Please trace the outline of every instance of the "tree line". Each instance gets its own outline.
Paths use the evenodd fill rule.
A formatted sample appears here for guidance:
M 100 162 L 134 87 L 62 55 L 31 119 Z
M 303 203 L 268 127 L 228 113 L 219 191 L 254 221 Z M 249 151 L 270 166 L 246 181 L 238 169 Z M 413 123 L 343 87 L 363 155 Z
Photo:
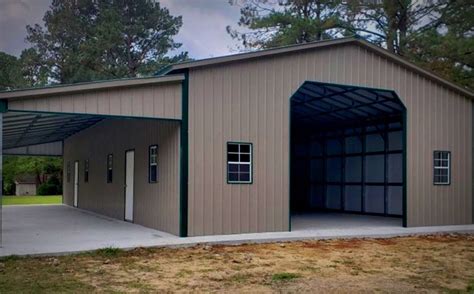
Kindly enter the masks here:
M 128 78 L 151 75 L 162 66 L 187 59 L 187 52 L 171 55 L 170 52 L 182 46 L 173 40 L 182 25 L 182 16 L 172 16 L 167 8 L 161 7 L 159 2 L 143 0 L 53 0 L 43 19 L 44 25 L 35 24 L 26 26 L 28 47 L 23 50 L 19 58 L 0 52 L 0 88 L 5 89 L 39 86 L 55 83 L 66 84 L 96 80 Z
M 227 26 L 228 33 L 241 45 L 238 49 L 245 50 L 262 49 L 274 47 L 356 35 L 388 50 L 467 88 L 474 89 L 474 2 L 470 0 L 228 0 L 230 5 L 241 9 L 238 23 Z M 182 16 L 172 16 L 168 10 L 155 0 L 53 0 L 43 19 L 43 25 L 35 24 L 26 27 L 28 47 L 17 57 L 0 52 L 0 89 L 13 89 L 59 83 L 63 84 L 151 75 L 166 65 L 188 59 L 188 52 L 175 53 L 182 45 L 174 40 L 183 24 Z
M 37 191 L 38 195 L 58 195 L 62 193 L 62 158 L 56 157 L 24 156 L 3 156 L 3 169 L 2 173 L 3 179 L 3 195 L 15 195 L 15 181 L 25 176 L 35 177 L 34 178 L 37 185 Z
M 474 2 L 469 0 L 229 0 L 229 5 L 240 8 L 240 20 L 226 28 L 231 37 L 238 41 L 240 50 L 254 50 L 357 35 L 467 88 L 474 89 Z M 99 80 L 136 77 L 152 75 L 161 68 L 169 64 L 189 59 L 187 52 L 175 53 L 182 45 L 174 40 L 183 24 L 182 16 L 174 16 L 156 0 L 53 0 L 44 16 L 42 25 L 37 24 L 26 26 L 28 47 L 17 57 L 0 52 L 0 90 L 40 86 L 59 83 L 66 84 Z M 48 188 L 55 185 L 60 188 L 57 178 L 61 178 L 62 168 L 61 159 L 5 157 L 4 176 L 5 181 L 4 190 L 12 193 L 14 177 L 23 174 L 35 175 L 38 182 Z M 53 174 L 51 183 L 43 183 L 43 174 Z
M 474 2 L 469 0 L 273 0 L 229 0 L 230 4 L 239 7 L 241 16 L 237 26 L 227 26 L 230 35 L 242 44 L 242 49 L 267 48 L 356 35 L 388 50 L 467 88 L 474 89 Z

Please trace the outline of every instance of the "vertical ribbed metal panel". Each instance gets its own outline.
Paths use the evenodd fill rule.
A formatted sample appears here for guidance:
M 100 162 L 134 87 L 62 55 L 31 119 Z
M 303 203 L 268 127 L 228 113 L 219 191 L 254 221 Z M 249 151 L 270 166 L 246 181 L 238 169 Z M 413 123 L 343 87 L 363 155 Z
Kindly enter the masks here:
M 356 45 L 345 45 L 334 47 L 193 69 L 190 71 L 189 188 L 189 235 L 256 232 L 288 230 L 289 164 L 289 98 L 305 80 L 309 80 L 390 89 L 395 90 L 408 109 L 407 152 L 408 225 L 413 226 L 472 223 L 472 112 L 471 101 L 464 97 L 374 53 Z M 227 141 L 244 141 L 254 143 L 254 178 L 252 185 L 230 185 L 226 183 L 226 160 L 225 147 Z M 448 186 L 433 186 L 433 150 L 448 150 L 452 152 L 452 183 Z
M 13 100 L 9 101 L 9 110 L 53 112 L 87 114 L 114 115 L 120 116 L 149 117 L 171 119 L 181 119 L 181 83 L 165 84 L 149 85 L 136 87 L 102 90 L 98 90 L 81 93 L 60 95 L 48 97 L 21 99 Z
M 134 223 L 179 235 L 179 122 L 150 120 L 129 120 L 108 119 L 65 140 L 64 147 L 64 171 L 69 161 L 72 167 L 75 160 L 79 161 L 79 188 L 78 207 L 123 220 L 124 213 L 125 155 L 126 150 L 135 149 Z M 158 144 L 158 170 L 159 176 L 158 183 L 148 183 L 148 159 L 149 145 Z M 71 181 L 67 183 L 65 171 L 64 176 L 64 200 L 66 204 L 72 205 L 73 195 L 73 174 L 71 174 Z M 108 154 L 113 154 L 113 183 L 106 183 L 106 159 Z M 84 182 L 84 162 L 88 158 L 90 167 L 88 184 Z

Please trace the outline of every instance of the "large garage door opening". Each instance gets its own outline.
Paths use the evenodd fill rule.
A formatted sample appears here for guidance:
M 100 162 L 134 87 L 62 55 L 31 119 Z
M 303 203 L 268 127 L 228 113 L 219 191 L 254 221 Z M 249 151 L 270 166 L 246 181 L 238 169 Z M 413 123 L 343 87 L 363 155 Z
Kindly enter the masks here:
M 292 230 L 307 229 L 360 227 L 377 225 L 386 226 L 402 226 L 404 211 L 404 149 L 405 107 L 393 91 L 314 82 L 305 82 L 291 98 L 291 198 Z

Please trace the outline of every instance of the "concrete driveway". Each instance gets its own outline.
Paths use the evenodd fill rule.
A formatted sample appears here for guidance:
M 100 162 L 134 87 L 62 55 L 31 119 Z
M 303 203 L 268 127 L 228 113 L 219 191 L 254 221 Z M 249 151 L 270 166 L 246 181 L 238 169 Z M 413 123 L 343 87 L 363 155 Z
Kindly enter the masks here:
M 26 205 L 24 206 L 3 206 L 3 232 L 2 248 L 0 248 L 0 256 L 12 255 L 61 253 L 90 250 L 107 247 L 126 248 L 155 245 L 164 239 L 169 240 L 178 238 L 172 235 L 138 225 L 113 219 L 63 205 Z
M 368 237 L 379 238 L 386 238 L 398 236 L 461 232 L 466 233 L 474 233 L 474 225 L 443 226 L 408 228 L 401 227 L 400 220 L 385 219 L 380 222 L 370 217 L 352 216 L 345 216 L 341 218 L 333 215 L 307 216 L 303 215 L 292 217 L 294 229 L 290 232 L 275 232 L 204 236 L 181 238 L 166 233 L 106 217 L 89 212 L 61 205 L 46 205 L 42 206 L 3 206 L 3 246 L 0 250 L 0 256 L 15 255 L 38 255 L 61 254 L 93 250 L 106 247 L 114 247 L 126 249 L 138 247 L 163 246 L 187 246 L 204 243 L 209 244 L 232 244 L 272 242 L 313 239 L 354 238 Z

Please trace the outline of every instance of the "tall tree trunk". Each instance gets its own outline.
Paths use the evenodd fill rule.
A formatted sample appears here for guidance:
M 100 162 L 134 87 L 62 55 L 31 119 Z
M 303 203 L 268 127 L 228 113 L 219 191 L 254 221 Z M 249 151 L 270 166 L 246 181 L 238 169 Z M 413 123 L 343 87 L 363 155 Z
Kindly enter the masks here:
M 37 185 L 41 185 L 42 183 L 42 181 L 40 173 L 37 172 L 36 175 L 36 181 Z
M 396 37 L 396 31 L 393 31 L 395 30 L 389 28 L 389 29 L 386 34 L 386 36 L 387 50 L 393 53 L 396 53 L 395 43 Z
M 323 30 L 322 32 L 321 23 L 321 13 L 322 13 L 321 9 L 321 5 L 319 1 L 316 4 L 316 16 L 318 23 L 319 26 L 316 38 L 318 39 L 316 40 L 322 40 Z
M 399 14 L 398 21 L 399 40 L 398 43 L 398 54 L 400 55 L 404 55 L 406 47 L 407 40 L 408 22 L 408 8 L 406 7 L 401 7 Z
M 387 48 L 390 52 L 395 53 L 396 53 L 396 48 L 395 44 L 397 39 L 397 14 L 398 8 L 397 10 L 398 3 L 397 5 L 396 1 L 391 0 L 387 0 L 383 2 L 383 7 L 386 14 L 387 20 L 387 27 L 386 36 Z

